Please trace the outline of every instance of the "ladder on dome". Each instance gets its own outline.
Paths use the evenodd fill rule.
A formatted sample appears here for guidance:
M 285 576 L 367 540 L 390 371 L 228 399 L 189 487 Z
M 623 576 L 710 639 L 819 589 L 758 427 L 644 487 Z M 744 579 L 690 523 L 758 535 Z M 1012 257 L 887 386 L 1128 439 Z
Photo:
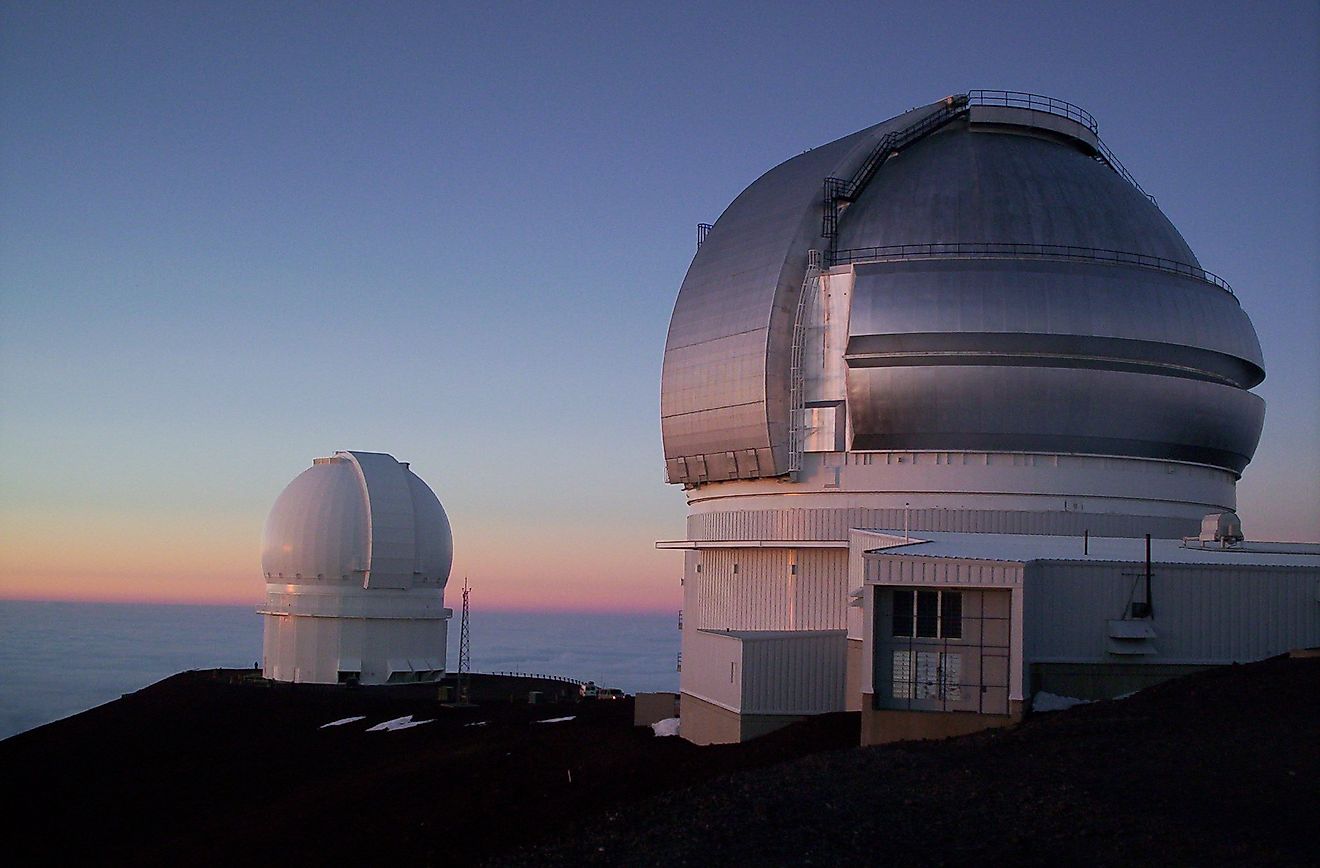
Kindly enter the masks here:
M 822 264 L 822 255 L 820 251 L 813 249 L 808 251 L 808 262 L 796 310 L 791 345 L 789 459 L 788 471 L 794 481 L 801 469 L 806 437 L 804 359 L 806 330 L 813 303 L 819 293 L 818 285 Z
M 965 94 L 948 98 L 941 108 L 904 128 L 886 133 L 872 149 L 863 162 L 849 179 L 827 177 L 824 181 L 824 205 L 821 235 L 830 241 L 826 256 L 827 264 L 831 264 L 837 241 L 839 219 L 845 205 L 854 201 L 888 159 L 904 147 L 936 130 L 967 111 L 968 98 Z

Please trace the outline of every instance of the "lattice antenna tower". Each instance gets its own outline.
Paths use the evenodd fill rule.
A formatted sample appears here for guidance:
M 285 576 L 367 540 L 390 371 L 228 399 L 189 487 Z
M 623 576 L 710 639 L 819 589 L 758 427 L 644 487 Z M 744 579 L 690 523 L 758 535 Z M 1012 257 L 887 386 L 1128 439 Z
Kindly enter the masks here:
M 467 577 L 465 577 L 462 598 L 457 686 L 459 702 L 467 703 L 468 699 L 470 676 L 469 592 L 470 590 Z

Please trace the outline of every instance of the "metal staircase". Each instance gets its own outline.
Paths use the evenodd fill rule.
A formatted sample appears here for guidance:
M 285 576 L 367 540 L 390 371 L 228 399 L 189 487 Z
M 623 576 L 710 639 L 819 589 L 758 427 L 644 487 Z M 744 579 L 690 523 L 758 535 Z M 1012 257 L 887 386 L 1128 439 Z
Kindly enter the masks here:
M 968 99 L 964 94 L 948 97 L 943 107 L 907 127 L 885 134 L 873 148 L 861 165 L 848 180 L 829 176 L 824 182 L 824 208 L 821 235 L 829 240 L 828 254 L 831 259 L 836 243 L 839 219 L 844 206 L 854 201 L 884 163 L 900 149 L 941 127 L 967 111 Z
M 822 252 L 814 249 L 808 251 L 808 262 L 796 310 L 792 336 L 790 389 L 789 474 L 794 480 L 801 469 L 805 440 L 805 389 L 803 361 L 807 320 L 811 313 L 812 303 L 818 294 L 818 283 L 822 265 Z

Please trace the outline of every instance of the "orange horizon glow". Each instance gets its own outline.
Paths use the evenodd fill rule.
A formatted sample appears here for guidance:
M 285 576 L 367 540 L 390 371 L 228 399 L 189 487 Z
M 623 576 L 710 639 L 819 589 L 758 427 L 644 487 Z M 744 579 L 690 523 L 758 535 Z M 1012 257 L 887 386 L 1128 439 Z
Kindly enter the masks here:
M 266 585 L 260 571 L 260 528 L 249 516 L 214 517 L 201 528 L 195 518 L 166 516 L 83 516 L 74 541 L 68 531 L 69 521 L 31 514 L 3 516 L 6 529 L 0 564 L 0 600 L 142 604 L 255 606 L 264 599 Z M 484 610 L 619 613 L 674 612 L 681 605 L 681 555 L 653 548 L 656 535 L 635 527 L 612 529 L 610 536 L 564 527 L 519 528 L 515 535 L 493 527 L 468 528 L 457 535 L 455 560 L 446 590 L 446 606 L 458 609 L 465 575 L 472 585 L 472 606 Z M 152 527 L 153 539 L 145 536 L 142 528 Z

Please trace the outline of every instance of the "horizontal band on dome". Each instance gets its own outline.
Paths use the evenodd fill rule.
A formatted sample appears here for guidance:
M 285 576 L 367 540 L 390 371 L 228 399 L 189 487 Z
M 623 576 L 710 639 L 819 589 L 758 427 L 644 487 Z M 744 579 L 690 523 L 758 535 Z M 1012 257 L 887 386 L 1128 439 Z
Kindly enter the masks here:
M 999 434 L 973 433 L 857 433 L 850 451 L 933 451 L 1028 452 L 1145 458 L 1200 464 L 1225 468 L 1239 474 L 1250 461 L 1250 456 L 1227 450 L 1201 446 L 1121 438 L 1013 433 Z
M 849 338 L 844 358 L 850 368 L 954 365 L 1052 367 L 1148 373 L 1214 382 L 1249 389 L 1264 380 L 1264 372 L 1251 362 L 1227 354 L 1201 348 L 1143 340 L 1089 336 L 1028 333 L 956 332 L 952 333 L 910 333 L 886 335 L 855 335 Z
M 1196 265 L 1142 253 L 1072 245 L 1051 244 L 985 242 L 941 242 L 906 244 L 836 250 L 829 254 L 828 266 L 856 265 L 875 262 L 939 259 L 1037 259 L 1090 262 L 1141 267 L 1178 275 L 1205 282 L 1234 295 L 1231 285 L 1221 277 Z

